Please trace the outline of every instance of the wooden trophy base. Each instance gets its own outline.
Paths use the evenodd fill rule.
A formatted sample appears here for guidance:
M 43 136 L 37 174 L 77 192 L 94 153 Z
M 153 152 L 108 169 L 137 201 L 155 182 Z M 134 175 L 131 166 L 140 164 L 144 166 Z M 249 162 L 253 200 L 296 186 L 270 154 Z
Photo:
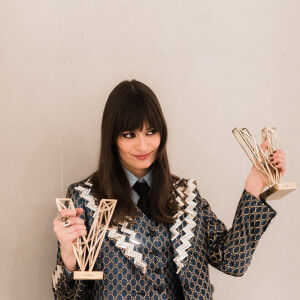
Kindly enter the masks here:
M 277 200 L 283 197 L 287 194 L 295 190 L 296 188 L 296 184 L 294 183 L 279 183 L 271 187 L 262 193 L 260 195 L 261 198 L 265 200 Z
M 74 271 L 73 275 L 73 279 L 76 280 L 102 280 L 103 278 L 103 272 L 101 271 Z

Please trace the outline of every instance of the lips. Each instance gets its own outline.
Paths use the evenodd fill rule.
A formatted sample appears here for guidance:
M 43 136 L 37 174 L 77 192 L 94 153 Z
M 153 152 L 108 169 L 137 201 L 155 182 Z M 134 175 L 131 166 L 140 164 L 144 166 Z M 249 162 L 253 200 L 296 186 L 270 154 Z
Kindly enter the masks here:
M 150 153 L 143 155 L 135 155 L 133 156 L 140 160 L 144 160 L 148 158 L 151 154 L 151 151 Z

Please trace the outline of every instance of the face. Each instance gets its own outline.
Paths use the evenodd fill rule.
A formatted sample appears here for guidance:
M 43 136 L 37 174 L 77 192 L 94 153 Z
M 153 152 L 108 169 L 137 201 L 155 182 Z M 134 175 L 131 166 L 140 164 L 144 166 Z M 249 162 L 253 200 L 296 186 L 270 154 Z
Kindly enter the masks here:
M 132 132 L 130 131 L 125 131 L 121 133 L 117 139 L 117 144 L 120 160 L 123 166 L 124 167 L 136 176 L 140 178 L 144 176 L 155 159 L 157 150 L 160 144 L 161 138 L 160 133 L 152 128 L 149 128 L 145 123 L 142 130 L 137 130 Z

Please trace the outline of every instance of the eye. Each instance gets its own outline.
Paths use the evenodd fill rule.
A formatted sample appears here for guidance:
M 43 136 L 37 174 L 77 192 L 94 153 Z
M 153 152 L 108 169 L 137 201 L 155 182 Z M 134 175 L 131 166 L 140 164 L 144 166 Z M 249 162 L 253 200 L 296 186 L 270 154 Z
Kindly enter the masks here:
M 123 132 L 121 135 L 125 138 L 131 138 L 135 137 L 135 133 L 133 132 Z
M 158 132 L 156 129 L 150 129 L 147 133 L 147 135 L 153 135 Z

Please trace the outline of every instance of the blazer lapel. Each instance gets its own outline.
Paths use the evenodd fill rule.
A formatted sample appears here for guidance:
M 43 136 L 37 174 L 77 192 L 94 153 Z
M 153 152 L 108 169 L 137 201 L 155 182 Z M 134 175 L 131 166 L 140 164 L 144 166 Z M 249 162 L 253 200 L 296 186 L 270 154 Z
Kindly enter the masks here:
M 195 179 L 191 178 L 182 185 L 182 180 L 175 183 L 175 190 L 177 195 L 176 199 L 178 203 L 180 209 L 176 216 L 176 220 L 173 225 L 170 226 L 171 236 L 171 242 L 173 246 L 174 250 L 174 261 L 177 267 L 177 274 L 184 268 L 187 261 L 188 255 L 188 249 L 192 246 L 190 241 L 194 236 L 194 229 L 196 225 L 194 219 L 196 215 L 196 211 L 195 208 L 197 204 L 195 200 L 196 196 L 195 190 L 196 188 L 196 184 Z
M 114 245 L 116 247 L 124 254 L 135 267 L 145 274 L 147 269 L 147 265 L 144 261 L 141 253 L 137 251 L 137 247 L 139 243 L 135 238 L 136 233 L 128 228 L 128 222 L 123 222 L 125 223 L 121 223 L 117 226 L 110 227 L 107 229 L 106 236 Z M 75 189 L 81 192 L 80 197 L 84 198 L 87 202 L 86 206 L 89 224 L 91 226 L 94 220 L 95 215 L 98 207 L 95 202 L 96 199 L 92 196 L 91 189 L 92 185 L 89 180 L 82 185 L 75 188 Z M 139 218 L 139 216 L 136 217 Z
M 128 222 L 120 223 L 118 225 L 108 229 L 108 234 L 107 236 L 114 245 L 116 247 L 122 252 L 124 256 L 128 258 L 131 263 L 144 274 L 146 273 L 147 269 L 147 264 L 143 259 L 143 255 L 138 250 L 138 246 L 140 243 L 136 238 L 136 232 L 128 228 Z
M 174 185 L 175 191 L 177 196 L 176 199 L 180 208 L 176 216 L 176 220 L 173 225 L 169 226 L 171 234 L 171 242 L 174 249 L 174 261 L 177 267 L 177 274 L 184 268 L 188 257 L 188 249 L 192 246 L 190 241 L 194 236 L 194 229 L 196 225 L 194 219 L 196 215 L 195 207 L 197 205 L 195 200 L 196 196 L 195 190 L 196 188 L 196 180 L 192 178 L 188 180 L 178 180 Z M 135 238 L 136 233 L 128 227 L 128 223 L 124 222 L 116 226 L 107 229 L 106 236 L 123 254 L 138 269 L 145 274 L 147 270 L 147 264 L 143 259 L 143 255 L 137 250 L 139 242 Z M 84 198 L 87 202 L 86 207 L 90 209 L 87 210 L 90 226 L 92 223 L 98 206 L 95 203 L 95 199 L 91 193 L 92 184 L 88 181 L 82 186 L 76 187 L 76 190 L 81 192 L 80 197 Z M 140 216 L 138 214 L 136 222 Z M 140 224 L 139 221 L 134 224 Z

